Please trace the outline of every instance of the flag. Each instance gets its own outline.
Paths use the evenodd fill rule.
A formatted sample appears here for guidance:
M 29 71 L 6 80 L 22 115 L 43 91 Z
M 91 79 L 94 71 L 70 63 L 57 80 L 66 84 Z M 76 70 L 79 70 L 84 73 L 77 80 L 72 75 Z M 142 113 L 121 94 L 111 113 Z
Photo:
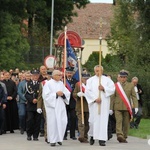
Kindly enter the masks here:
M 77 58 L 72 48 L 68 39 L 66 39 L 66 43 L 67 55 L 67 67 L 74 67 L 75 74 L 74 72 L 73 78 L 75 78 L 78 82 L 79 80 L 79 74 L 78 65 Z

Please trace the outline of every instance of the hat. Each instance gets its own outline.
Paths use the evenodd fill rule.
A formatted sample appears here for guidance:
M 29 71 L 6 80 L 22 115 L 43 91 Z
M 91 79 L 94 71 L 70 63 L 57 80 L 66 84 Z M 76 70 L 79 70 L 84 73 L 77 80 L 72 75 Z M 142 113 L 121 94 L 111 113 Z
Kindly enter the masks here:
M 52 75 L 52 71 L 49 71 L 48 69 L 47 74 L 51 76 Z
M 82 73 L 82 78 L 88 78 L 92 75 L 89 74 L 86 74 Z
M 121 70 L 119 73 L 120 76 L 124 76 L 127 77 L 128 75 L 128 71 L 124 70 Z
M 31 71 L 31 74 L 39 74 L 39 70 L 34 69 L 34 70 Z
M 69 66 L 69 67 L 66 68 L 66 72 L 73 72 L 74 71 L 74 67 Z

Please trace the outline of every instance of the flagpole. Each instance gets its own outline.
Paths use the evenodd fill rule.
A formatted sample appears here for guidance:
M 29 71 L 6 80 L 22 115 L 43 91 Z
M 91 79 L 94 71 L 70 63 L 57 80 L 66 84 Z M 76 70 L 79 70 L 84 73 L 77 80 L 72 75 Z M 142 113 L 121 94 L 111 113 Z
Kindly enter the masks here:
M 102 27 L 102 18 L 100 21 L 100 38 L 99 36 L 100 43 L 99 56 L 99 87 L 101 84 L 101 77 L 102 73 L 101 68 L 101 64 L 102 60 L 101 59 L 102 55 L 101 57 L 102 49 L 102 37 L 101 33 Z M 101 106 L 100 102 L 98 105 L 98 114 L 100 114 Z M 101 99 L 101 91 L 99 91 L 99 99 Z
M 78 59 L 78 64 L 79 76 L 80 90 L 81 93 L 82 91 L 82 83 L 81 70 L 81 64 L 80 57 L 76 58 Z M 80 101 L 81 99 L 81 112 L 82 124 L 84 124 L 84 114 L 83 101 L 83 97 L 82 95 Z
M 66 63 L 67 59 L 66 61 L 67 53 L 66 46 L 67 32 L 67 26 L 65 26 L 64 33 L 64 66 L 63 64 L 64 68 L 63 71 L 64 69 L 64 85 L 66 85 Z

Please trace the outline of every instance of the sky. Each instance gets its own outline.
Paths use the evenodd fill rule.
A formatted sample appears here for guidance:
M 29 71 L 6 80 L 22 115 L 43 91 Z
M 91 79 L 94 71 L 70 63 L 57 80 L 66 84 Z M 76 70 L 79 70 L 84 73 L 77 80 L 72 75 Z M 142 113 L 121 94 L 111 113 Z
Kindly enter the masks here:
M 91 3 L 113 3 L 113 0 L 90 0 Z

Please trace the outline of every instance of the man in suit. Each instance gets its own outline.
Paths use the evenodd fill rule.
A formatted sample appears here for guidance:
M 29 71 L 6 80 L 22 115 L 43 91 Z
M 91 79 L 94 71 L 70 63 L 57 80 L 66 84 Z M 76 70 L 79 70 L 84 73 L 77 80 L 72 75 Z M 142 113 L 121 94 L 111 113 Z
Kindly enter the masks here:
M 111 107 L 110 109 L 114 111 L 116 122 L 116 130 L 117 140 L 121 143 L 127 143 L 128 132 L 130 123 L 131 118 L 132 120 L 132 115 L 131 98 L 132 98 L 133 103 L 135 107 L 135 113 L 139 112 L 138 111 L 138 105 L 136 95 L 133 84 L 129 82 L 127 82 L 128 72 L 125 70 L 121 70 L 119 74 L 120 75 L 119 80 L 115 85 L 116 87 L 115 93 L 112 95 L 111 99 Z
M 27 91 L 25 95 L 25 97 L 27 101 L 27 115 L 26 128 L 27 136 L 27 140 L 30 141 L 32 140 L 31 136 L 33 136 L 33 140 L 36 141 L 38 141 L 38 137 L 40 130 L 40 126 L 41 114 L 37 113 L 37 105 L 38 99 L 37 101 L 39 90 L 39 84 L 38 80 L 39 76 L 39 72 L 38 70 L 34 70 L 30 73 L 32 73 L 32 80 L 28 81 L 26 84 L 26 91 Z
M 138 102 L 138 113 L 133 115 L 134 118 L 133 119 L 131 123 L 130 124 L 130 128 L 134 128 L 138 129 L 138 127 L 140 123 L 142 116 L 142 108 L 143 104 L 142 99 L 143 90 L 140 84 L 138 84 L 138 78 L 137 77 L 133 77 L 132 79 L 132 83 L 133 83 L 136 94 L 136 95 Z M 133 113 L 135 110 L 134 109 L 134 105 L 133 108 Z
M 77 80 L 73 78 L 74 72 L 74 67 L 67 67 L 66 70 L 66 86 L 71 93 L 69 105 L 66 105 L 67 112 L 68 118 L 68 127 L 70 131 L 70 138 L 74 140 L 76 140 L 77 139 L 75 135 L 75 133 L 77 122 L 76 123 L 77 119 L 75 108 L 76 106 L 76 101 L 73 96 L 73 92 L 75 87 L 75 85 L 77 82 Z M 64 140 L 67 140 L 67 129 L 64 137 Z

